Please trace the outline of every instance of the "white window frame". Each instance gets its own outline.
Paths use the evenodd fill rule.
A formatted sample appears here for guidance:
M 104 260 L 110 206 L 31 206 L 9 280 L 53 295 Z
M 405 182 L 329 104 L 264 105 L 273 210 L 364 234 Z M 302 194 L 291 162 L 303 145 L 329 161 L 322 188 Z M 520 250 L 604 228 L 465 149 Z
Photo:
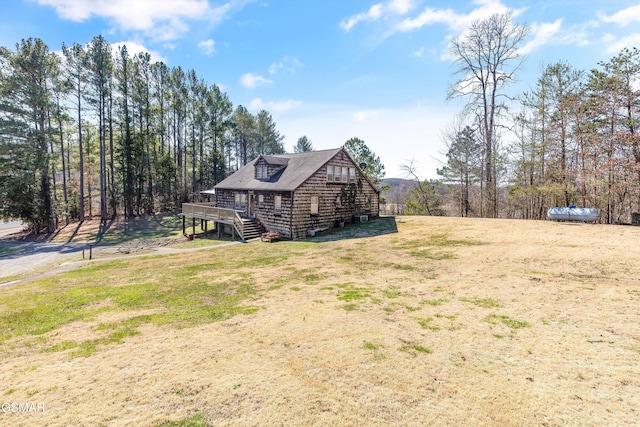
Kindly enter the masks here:
M 258 197 L 258 206 L 259 208 L 263 208 L 264 206 L 264 196 L 263 194 L 259 194 Z
M 342 175 L 341 174 L 341 167 L 339 166 L 334 166 L 334 182 L 341 182 Z
M 341 182 L 346 183 L 347 183 L 349 178 L 348 177 L 349 171 L 347 167 L 342 167 L 342 177 Z
M 355 168 L 351 167 L 350 169 L 349 167 L 349 183 L 355 183 L 356 177 L 356 175 Z
M 274 214 L 277 215 L 281 215 L 282 213 L 282 196 L 280 195 L 275 195 L 274 198 Z
M 327 182 L 333 182 L 334 176 L 334 167 L 332 166 L 327 166 Z
M 247 203 L 247 194 L 245 193 L 235 193 L 234 198 L 234 209 L 238 210 L 242 210 L 246 209 Z
M 312 195 L 310 199 L 310 214 L 313 215 L 318 215 L 319 213 L 319 196 L 315 195 Z

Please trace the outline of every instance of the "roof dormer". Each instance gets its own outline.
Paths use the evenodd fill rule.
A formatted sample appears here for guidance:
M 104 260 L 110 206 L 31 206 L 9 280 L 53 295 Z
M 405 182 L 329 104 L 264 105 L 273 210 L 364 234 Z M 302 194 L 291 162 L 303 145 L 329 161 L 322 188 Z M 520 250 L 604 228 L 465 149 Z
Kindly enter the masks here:
M 255 179 L 263 181 L 268 181 L 278 175 L 287 167 L 289 159 L 275 156 L 261 155 L 256 161 L 254 165 L 255 171 Z

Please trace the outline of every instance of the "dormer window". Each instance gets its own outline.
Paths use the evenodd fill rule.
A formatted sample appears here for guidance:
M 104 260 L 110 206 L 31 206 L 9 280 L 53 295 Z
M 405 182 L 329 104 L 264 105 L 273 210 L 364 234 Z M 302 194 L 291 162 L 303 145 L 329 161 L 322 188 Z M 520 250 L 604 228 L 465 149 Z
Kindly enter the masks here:
M 268 169 L 267 165 L 260 165 L 256 166 L 256 178 L 259 179 L 267 179 L 268 177 Z
M 260 156 L 254 165 L 255 171 L 255 179 L 262 180 L 270 180 L 277 179 L 279 175 L 284 171 L 288 164 L 288 159 L 283 157 L 273 156 Z

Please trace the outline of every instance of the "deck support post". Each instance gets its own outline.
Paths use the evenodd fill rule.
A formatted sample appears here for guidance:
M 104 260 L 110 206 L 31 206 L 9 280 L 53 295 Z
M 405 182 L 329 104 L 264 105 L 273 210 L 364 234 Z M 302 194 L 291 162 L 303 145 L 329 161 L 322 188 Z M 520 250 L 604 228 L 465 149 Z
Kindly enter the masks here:
M 186 218 L 183 214 L 182 219 L 182 227 L 183 235 L 187 236 L 186 235 Z
M 192 219 L 192 235 L 196 236 L 195 235 L 195 231 L 196 219 L 194 216 Z

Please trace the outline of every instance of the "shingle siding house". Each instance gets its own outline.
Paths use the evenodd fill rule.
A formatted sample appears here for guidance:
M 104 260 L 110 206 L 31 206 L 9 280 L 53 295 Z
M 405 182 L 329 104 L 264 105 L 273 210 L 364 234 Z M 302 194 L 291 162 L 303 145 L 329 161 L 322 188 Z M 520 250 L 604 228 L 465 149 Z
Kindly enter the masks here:
M 291 154 L 265 155 L 258 157 L 215 186 L 216 207 L 234 209 L 242 216 L 257 219 L 267 231 L 276 231 L 286 238 L 304 237 L 312 230 L 323 230 L 366 217 L 377 217 L 379 213 L 379 191 L 354 162 L 343 148 Z

